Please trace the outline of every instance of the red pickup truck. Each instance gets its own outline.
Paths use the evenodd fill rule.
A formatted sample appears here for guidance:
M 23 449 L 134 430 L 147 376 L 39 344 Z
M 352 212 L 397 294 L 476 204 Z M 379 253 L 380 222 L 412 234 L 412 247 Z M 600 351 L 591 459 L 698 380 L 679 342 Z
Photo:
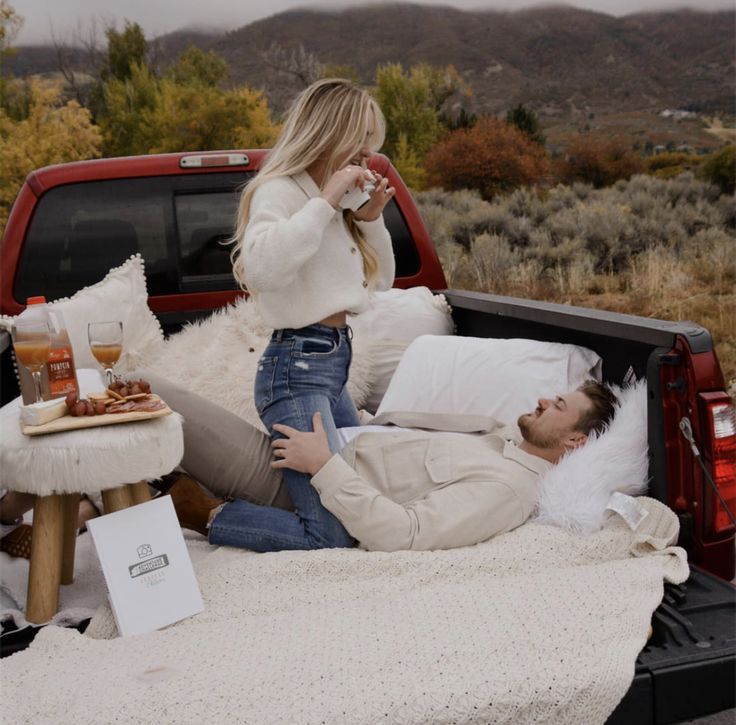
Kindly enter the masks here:
M 371 167 L 388 177 L 398 191 L 385 212 L 397 263 L 396 287 L 423 285 L 444 293 L 452 306 L 458 335 L 485 337 L 521 337 L 586 345 L 602 356 L 604 379 L 617 384 L 633 376 L 647 378 L 651 495 L 667 504 L 680 516 L 680 544 L 688 550 L 693 573 L 685 586 L 667 586 L 664 601 L 653 617 L 653 636 L 638 658 L 634 683 L 608 722 L 630 725 L 674 722 L 733 707 L 736 672 L 736 593 L 729 581 L 734 577 L 734 528 L 703 472 L 701 461 L 731 510 L 736 509 L 736 416 L 708 331 L 691 322 L 670 322 L 594 310 L 458 290 L 448 290 L 439 260 L 408 189 L 386 157 L 375 155 Z M 13 315 L 22 311 L 26 297 L 43 293 L 50 299 L 67 296 L 98 279 L 133 253 L 141 252 L 146 261 L 150 305 L 168 333 L 241 295 L 232 276 L 228 249 L 219 243 L 232 234 L 239 191 L 259 167 L 264 151 L 226 151 L 124 158 L 72 163 L 39 169 L 28 176 L 11 211 L 0 249 L 0 311 Z M 2 339 L 3 403 L 16 395 L 7 334 Z M 691 429 L 692 444 L 683 434 Z

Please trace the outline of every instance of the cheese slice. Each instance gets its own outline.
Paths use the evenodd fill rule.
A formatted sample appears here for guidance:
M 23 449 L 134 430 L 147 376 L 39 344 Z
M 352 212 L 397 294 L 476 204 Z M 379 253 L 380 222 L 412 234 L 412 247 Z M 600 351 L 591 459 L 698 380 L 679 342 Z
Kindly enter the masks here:
M 35 426 L 47 423 L 65 415 L 68 411 L 64 397 L 47 401 L 43 401 L 29 405 L 22 406 L 20 410 L 20 416 L 22 424 Z

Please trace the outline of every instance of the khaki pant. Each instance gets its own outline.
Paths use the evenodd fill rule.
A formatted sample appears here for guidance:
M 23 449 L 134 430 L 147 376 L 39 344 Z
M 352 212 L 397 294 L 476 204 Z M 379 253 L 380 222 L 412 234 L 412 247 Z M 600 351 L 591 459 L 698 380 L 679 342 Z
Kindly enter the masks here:
M 214 494 L 219 497 L 241 498 L 257 504 L 293 510 L 293 506 L 280 471 L 271 468 L 272 457 L 269 437 L 242 419 L 208 400 L 184 389 L 151 372 L 139 371 L 128 376 L 132 379 L 140 377 L 150 382 L 153 390 L 175 411 L 183 416 L 184 452 L 181 467 Z

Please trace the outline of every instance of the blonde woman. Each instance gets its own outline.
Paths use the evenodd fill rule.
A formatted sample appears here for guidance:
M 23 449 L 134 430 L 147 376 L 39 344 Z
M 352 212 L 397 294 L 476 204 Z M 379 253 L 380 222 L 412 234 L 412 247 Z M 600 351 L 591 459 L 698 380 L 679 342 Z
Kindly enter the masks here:
M 383 209 L 395 192 L 386 179 L 366 169 L 368 159 L 383 143 L 385 124 L 380 109 L 368 93 L 346 80 L 331 79 L 315 82 L 298 97 L 288 114 L 282 133 L 260 171 L 242 194 L 234 254 L 234 274 L 253 296 L 265 323 L 275 331 L 259 363 L 255 384 L 255 403 L 261 418 L 275 440 L 283 437 L 282 424 L 301 431 L 311 431 L 314 413 L 319 413 L 333 453 L 339 450 L 336 427 L 359 425 L 357 413 L 346 387 L 351 356 L 351 330 L 346 324 L 346 312 L 359 312 L 367 306 L 369 291 L 391 288 L 395 269 L 391 240 L 382 219 Z M 296 510 L 292 512 L 237 500 L 222 506 L 209 524 L 210 542 L 263 551 L 351 546 L 355 543 L 337 519 L 323 507 L 308 475 L 284 467 L 285 482 Z M 366 203 L 354 212 L 340 208 L 347 192 L 374 186 Z

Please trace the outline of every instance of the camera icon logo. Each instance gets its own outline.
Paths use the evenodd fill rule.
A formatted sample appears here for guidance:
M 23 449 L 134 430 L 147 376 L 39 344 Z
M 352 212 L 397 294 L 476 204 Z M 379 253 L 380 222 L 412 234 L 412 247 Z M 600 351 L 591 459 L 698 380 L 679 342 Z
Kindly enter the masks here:
M 142 558 L 148 557 L 152 555 L 152 546 L 148 544 L 144 544 L 137 547 L 137 552 L 139 559 L 144 559 Z

